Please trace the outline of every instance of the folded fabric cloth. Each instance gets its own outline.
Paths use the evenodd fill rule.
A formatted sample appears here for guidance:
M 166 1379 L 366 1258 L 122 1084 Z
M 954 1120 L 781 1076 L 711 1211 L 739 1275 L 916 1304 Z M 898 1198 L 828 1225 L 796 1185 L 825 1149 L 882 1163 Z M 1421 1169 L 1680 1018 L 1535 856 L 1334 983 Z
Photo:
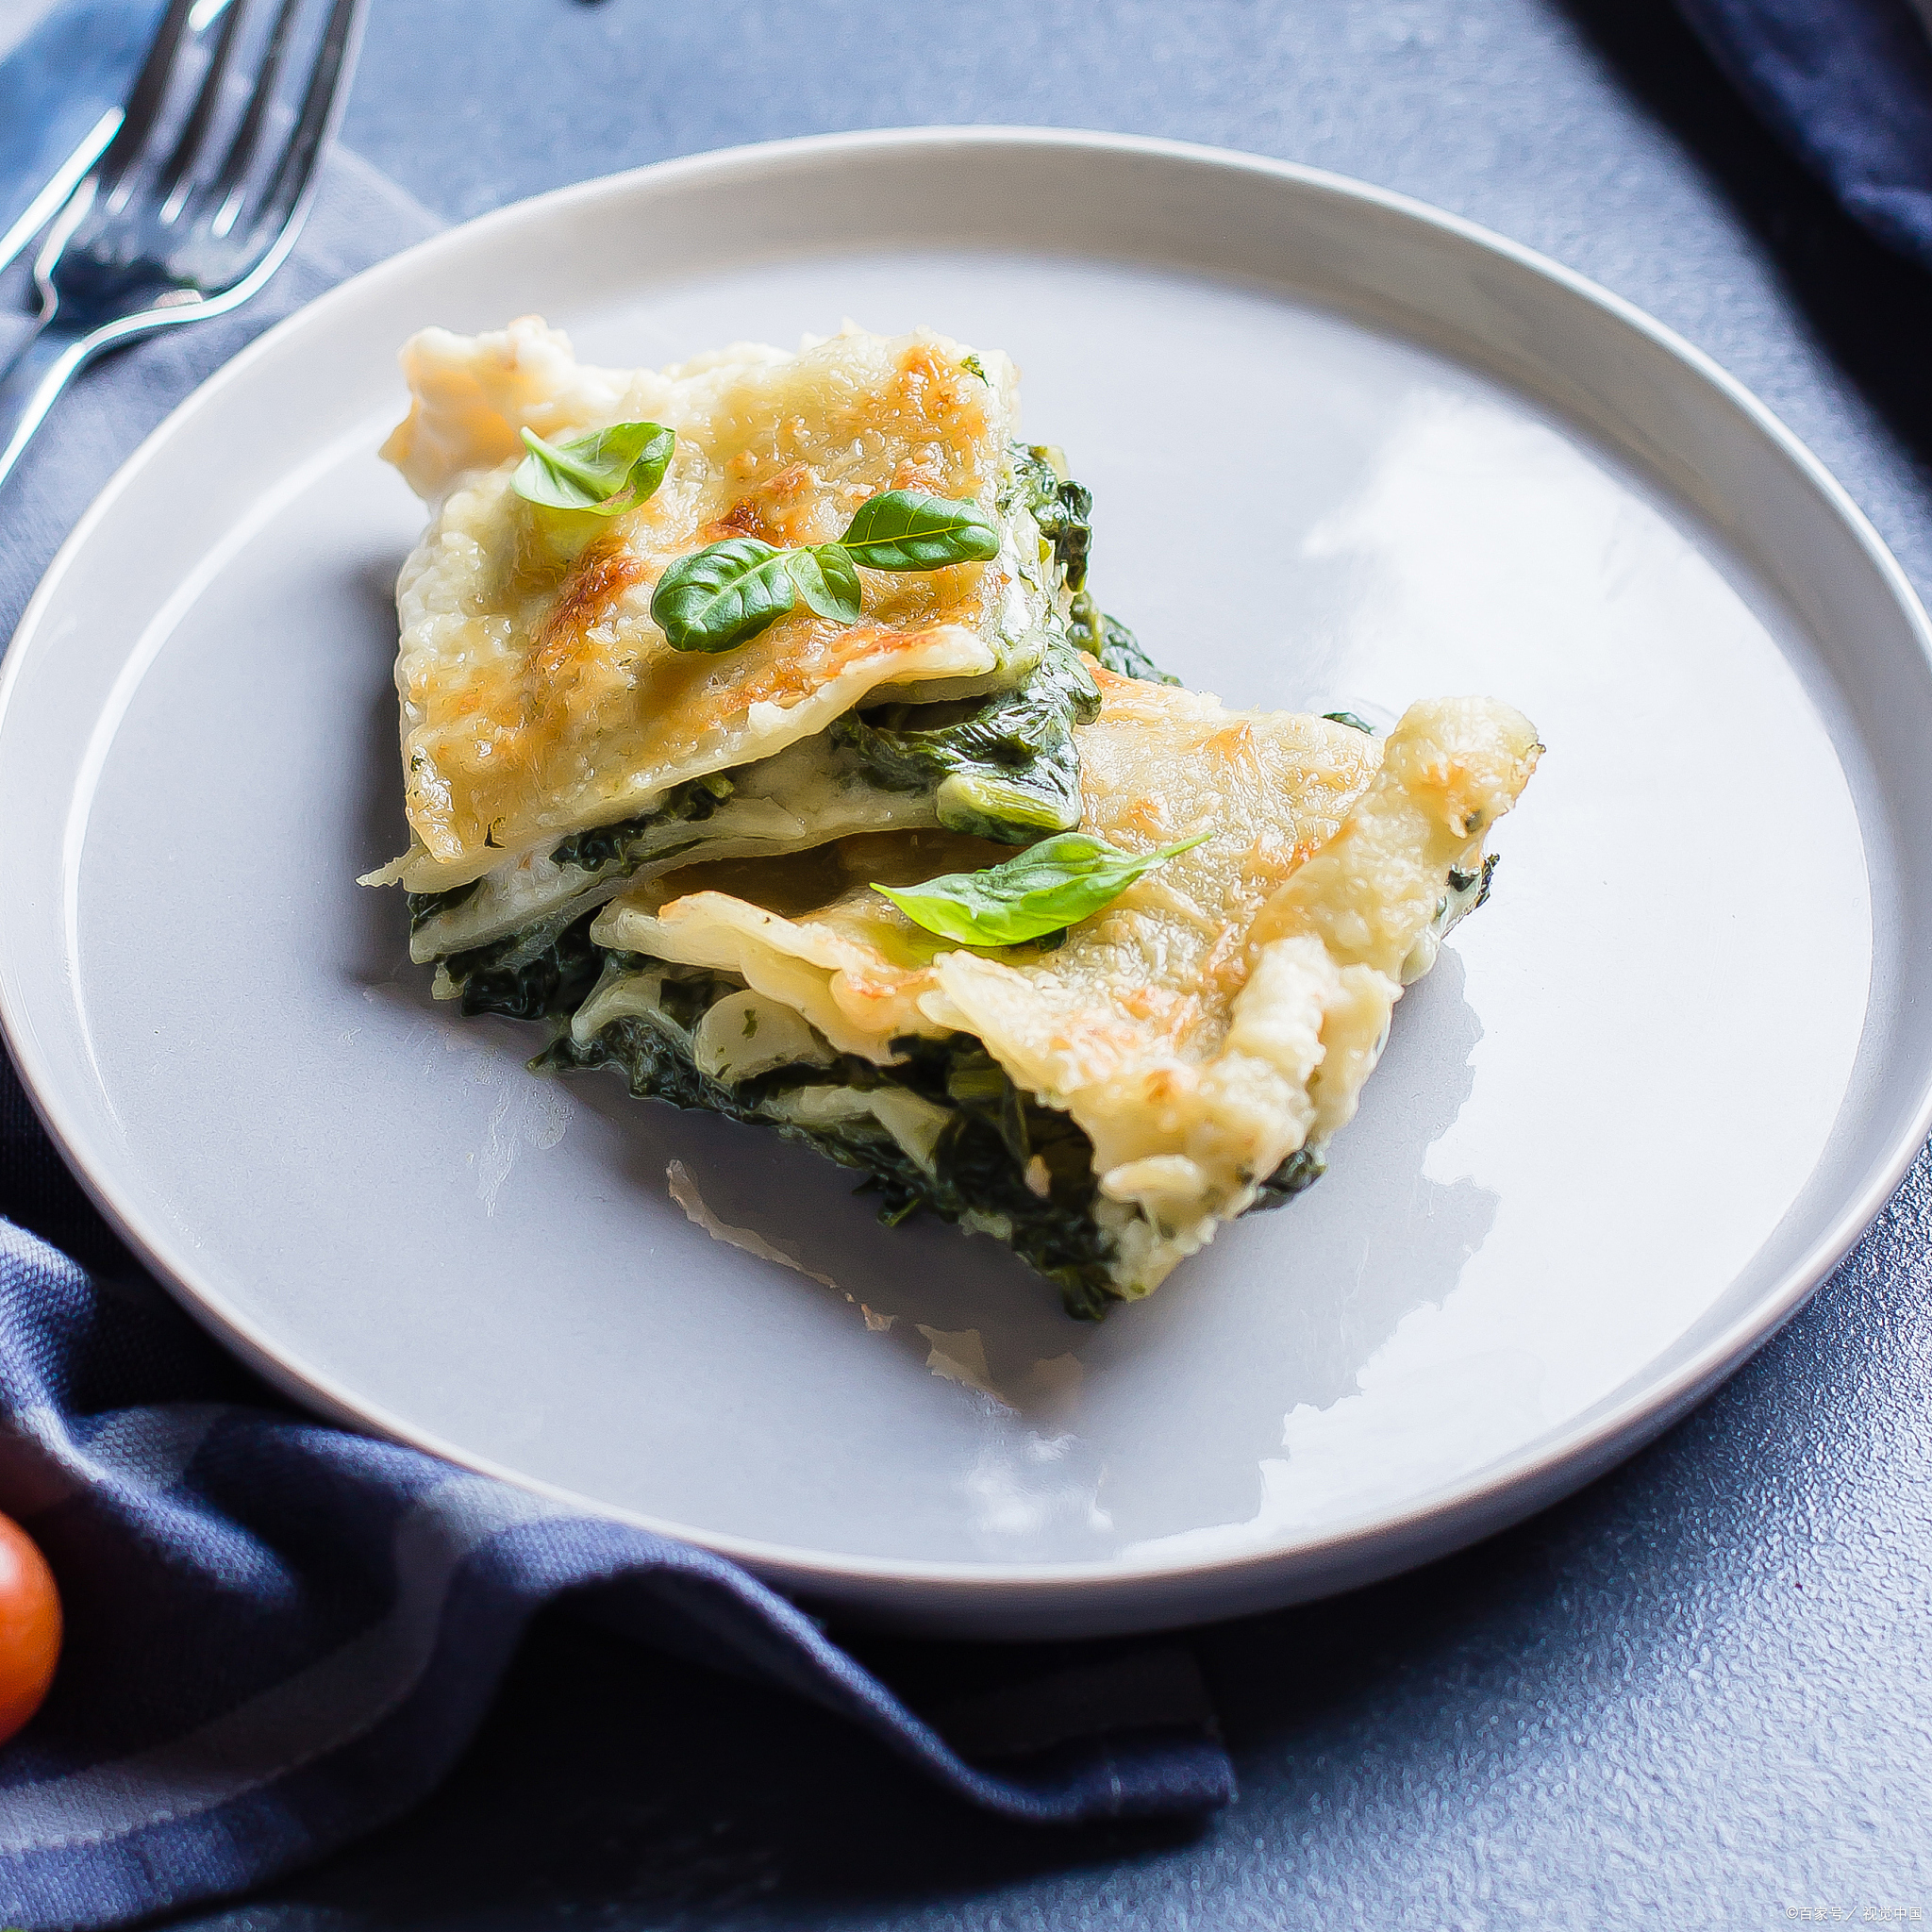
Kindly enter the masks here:
M 1041 1824 L 1210 1808 L 1232 1795 L 1231 1771 L 1190 1657 L 1174 1645 L 1108 1650 L 1026 1681 L 1004 1695 L 980 1690 L 954 1726 L 998 1773 L 976 1768 L 800 1611 L 727 1561 L 401 1449 L 280 1412 L 148 1282 L 97 1280 L 49 1245 L 0 1223 L 0 1507 L 25 1521 L 57 1570 L 69 1617 L 66 1649 L 49 1705 L 0 1757 L 0 1924 L 34 1927 L 104 1925 L 261 1883 L 407 1810 L 443 1776 L 480 1720 L 525 1624 L 539 1607 L 567 1593 L 609 1624 L 703 1664 L 783 1686 L 858 1724 L 958 1796 L 1010 1818 Z
M 1848 214 L 1889 245 L 1932 269 L 1932 37 L 1913 0 L 1677 0 L 1678 9 L 1734 84 L 1774 133 L 1824 181 Z
M 960 1798 L 1013 1819 L 1040 1823 L 1207 1810 L 1233 1796 L 1233 1774 L 1191 1656 L 1175 1643 L 1007 1654 L 1005 1689 L 974 1671 L 976 1696 L 944 1718 L 957 1745 L 783 1599 L 725 1560 L 299 1416 L 224 1355 L 134 1265 L 65 1174 L 6 1063 L 0 1061 L 0 1510 L 25 1523 L 55 1566 L 69 1620 L 61 1667 L 46 1707 L 0 1755 L 0 1926 L 99 1926 L 249 1888 L 309 1860 L 408 1809 L 439 1782 L 480 1721 L 520 1633 L 537 1608 L 560 1597 L 682 1657 L 782 1687 L 849 1718 Z M 67 396 L 7 488 L 0 529 L 0 638 L 9 631 L 60 539 L 116 466 L 179 399 L 262 327 L 334 281 L 430 231 L 434 219 L 351 153 L 336 151 L 304 242 L 265 295 L 238 315 L 145 342 L 98 366 Z M 151 0 L 67 1 L 0 65 L 0 131 L 48 84 L 76 85 L 50 48 L 119 45 L 122 64 L 95 58 L 62 113 L 84 128 L 127 77 Z M 35 183 L 0 178 L 0 210 L 25 204 Z M 44 142 L 30 164 L 51 173 L 59 142 Z M 93 1270 L 29 1233 L 59 1235 Z

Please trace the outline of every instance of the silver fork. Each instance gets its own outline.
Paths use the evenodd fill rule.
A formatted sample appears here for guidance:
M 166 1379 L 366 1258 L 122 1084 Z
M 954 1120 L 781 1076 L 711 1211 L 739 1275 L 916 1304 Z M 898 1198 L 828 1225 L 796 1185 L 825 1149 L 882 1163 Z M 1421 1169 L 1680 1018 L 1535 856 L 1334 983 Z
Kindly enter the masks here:
M 258 292 L 286 258 L 314 197 L 318 161 L 341 117 L 367 0 L 325 0 L 327 9 L 287 127 L 271 142 L 270 120 L 307 0 L 279 0 L 251 87 L 225 146 L 217 138 L 242 25 L 252 0 L 171 0 L 110 145 L 74 191 L 50 228 L 34 270 L 41 305 L 37 333 L 20 352 L 0 396 L 22 399 L 0 458 L 0 486 L 68 383 L 96 356 L 145 334 L 230 311 Z M 208 29 L 207 59 L 191 107 L 174 130 L 168 105 L 196 27 Z

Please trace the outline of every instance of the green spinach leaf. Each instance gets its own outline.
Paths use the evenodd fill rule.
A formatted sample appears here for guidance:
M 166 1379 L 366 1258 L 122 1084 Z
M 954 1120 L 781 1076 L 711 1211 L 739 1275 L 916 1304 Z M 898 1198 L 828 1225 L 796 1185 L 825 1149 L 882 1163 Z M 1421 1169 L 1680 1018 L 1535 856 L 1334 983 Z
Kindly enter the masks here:
M 876 784 L 892 791 L 934 791 L 939 822 L 947 827 L 1017 845 L 1077 825 L 1080 817 L 1079 759 L 1073 726 L 1092 722 L 1100 710 L 1100 695 L 1081 653 L 1055 638 L 1048 642 L 1039 666 L 1022 686 L 978 698 L 938 704 L 889 704 L 848 714 L 830 727 L 834 741 L 850 751 Z
M 1010 482 L 1003 495 L 1003 502 L 1016 496 L 1026 508 L 1058 563 L 1066 589 L 1080 592 L 1086 580 L 1091 546 L 1092 492 L 1075 480 L 1062 478 L 1063 454 L 1051 445 L 1010 445 Z
M 972 945 L 996 946 L 1021 943 L 1070 926 L 1108 905 L 1147 872 L 1211 837 L 1208 831 L 1149 853 L 1129 855 L 1091 833 L 1073 831 L 1048 839 L 999 865 L 974 873 L 949 874 L 908 889 L 872 886 L 918 925 L 940 936 Z
M 727 774 L 715 773 L 674 786 L 650 811 L 627 819 L 570 835 L 552 850 L 551 858 L 558 866 L 573 866 L 594 873 L 615 862 L 629 860 L 628 846 L 644 835 L 675 824 L 696 824 L 709 818 L 737 790 Z
M 1257 1193 L 1250 1211 L 1263 1211 L 1280 1207 L 1321 1178 L 1325 1171 L 1325 1158 L 1322 1152 L 1305 1146 L 1287 1157 L 1273 1174 L 1257 1183 Z
M 622 423 L 555 445 L 525 427 L 521 434 L 529 453 L 512 475 L 512 490 L 528 501 L 545 507 L 611 516 L 643 502 L 658 489 L 675 451 L 675 432 L 653 422 Z
M 482 882 L 480 878 L 455 888 L 441 891 L 405 893 L 409 918 L 409 928 L 412 936 L 431 921 L 458 907 L 475 895 Z
M 570 908 L 566 913 L 479 948 L 449 956 L 443 965 L 458 991 L 460 1011 L 466 1018 L 487 1013 L 528 1021 L 571 1012 L 587 998 L 602 972 L 605 954 L 588 936 L 598 908 L 577 914 Z

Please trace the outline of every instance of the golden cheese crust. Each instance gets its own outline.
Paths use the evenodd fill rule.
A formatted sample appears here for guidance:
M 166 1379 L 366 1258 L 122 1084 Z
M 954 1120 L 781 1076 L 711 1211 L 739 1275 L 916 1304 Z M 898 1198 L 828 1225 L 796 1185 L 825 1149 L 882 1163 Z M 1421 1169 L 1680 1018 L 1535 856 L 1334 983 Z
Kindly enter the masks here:
M 1406 965 L 1451 903 L 1450 871 L 1480 870 L 1483 834 L 1526 784 L 1541 747 L 1527 720 L 1491 699 L 1441 700 L 1412 706 L 1385 744 L 1317 717 L 1227 711 L 1212 697 L 1102 674 L 1103 714 L 1080 733 L 1085 824 L 1126 850 L 1145 850 L 1206 829 L 1214 833 L 1072 929 L 1059 948 L 964 949 L 920 930 L 868 888 L 989 863 L 989 853 L 943 834 L 853 841 L 799 862 L 674 874 L 615 901 L 592 930 L 599 943 L 727 972 L 798 1012 L 837 1049 L 888 1062 L 896 1037 L 975 1034 L 1021 1087 L 1071 1114 L 1091 1139 L 1120 1291 L 1140 1295 L 1256 1199 L 1257 1186 L 1290 1156 L 1342 1126 L 1379 1052 Z
M 571 832 L 639 814 L 676 782 L 765 758 L 821 730 L 882 685 L 959 691 L 997 682 L 1050 612 L 1030 520 L 1018 516 L 998 559 L 914 574 L 863 573 L 864 614 L 850 627 L 798 608 L 741 647 L 718 655 L 673 652 L 648 613 L 657 580 L 676 558 L 727 537 L 751 535 L 783 547 L 837 539 L 859 504 L 884 490 L 909 489 L 992 507 L 1017 419 L 1017 377 L 1004 356 L 984 352 L 974 374 L 963 347 L 927 331 L 891 340 L 852 329 L 795 353 L 741 345 L 661 373 L 604 371 L 578 365 L 560 333 L 529 317 L 473 339 L 427 329 L 402 354 L 413 406 L 383 452 L 434 508 L 433 523 L 400 575 L 398 683 L 411 853 L 387 873 L 417 891 L 449 889 Z M 622 420 L 655 420 L 676 431 L 676 450 L 663 484 L 646 504 L 610 519 L 536 508 L 510 490 L 524 425 L 554 441 Z

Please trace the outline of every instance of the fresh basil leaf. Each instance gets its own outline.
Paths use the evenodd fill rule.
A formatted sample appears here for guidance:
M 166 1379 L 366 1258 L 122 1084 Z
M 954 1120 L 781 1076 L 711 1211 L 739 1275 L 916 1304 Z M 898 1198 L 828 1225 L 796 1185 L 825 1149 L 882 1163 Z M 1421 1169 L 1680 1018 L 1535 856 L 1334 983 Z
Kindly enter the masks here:
M 788 567 L 797 588 L 809 608 L 819 615 L 849 625 L 858 624 L 861 611 L 861 583 L 850 558 L 841 545 L 833 543 L 787 552 Z
M 1374 736 L 1374 727 L 1355 713 L 1346 710 L 1321 714 L 1325 721 L 1334 722 L 1371 737 Z
M 529 453 L 512 475 L 512 489 L 528 501 L 550 508 L 613 515 L 647 500 L 660 485 L 674 453 L 675 439 L 674 431 L 649 421 L 620 424 L 554 445 L 525 427 L 521 434 Z
M 871 498 L 858 508 L 840 543 L 856 564 L 887 571 L 928 570 L 962 562 L 990 560 L 999 553 L 999 533 L 991 517 L 973 501 L 955 502 L 914 491 L 891 491 Z
M 843 541 L 783 552 L 753 537 L 725 540 L 678 559 L 659 579 L 650 611 L 674 649 L 718 652 L 747 641 L 789 611 L 801 592 L 813 612 L 849 624 L 859 618 L 861 586 L 855 565 L 895 571 L 928 570 L 961 561 L 991 559 L 999 550 L 999 534 L 991 520 L 974 502 L 954 503 L 910 491 L 891 491 L 861 504 Z
M 993 946 L 1022 943 L 1069 926 L 1107 906 L 1147 872 L 1208 839 L 1209 831 L 1143 855 L 1124 853 L 1091 833 L 1074 831 L 1047 839 L 1004 863 L 976 873 L 948 874 L 914 887 L 891 888 L 874 882 L 873 887 L 924 929 L 965 944 Z
M 796 553 L 779 550 L 755 538 L 743 537 L 717 542 L 677 559 L 661 576 L 652 597 L 650 612 L 673 648 L 682 651 L 722 652 L 757 635 L 794 608 L 796 590 L 788 561 Z
M 961 361 L 958 366 L 961 370 L 974 375 L 983 383 L 991 387 L 990 379 L 976 353 L 969 353 Z

